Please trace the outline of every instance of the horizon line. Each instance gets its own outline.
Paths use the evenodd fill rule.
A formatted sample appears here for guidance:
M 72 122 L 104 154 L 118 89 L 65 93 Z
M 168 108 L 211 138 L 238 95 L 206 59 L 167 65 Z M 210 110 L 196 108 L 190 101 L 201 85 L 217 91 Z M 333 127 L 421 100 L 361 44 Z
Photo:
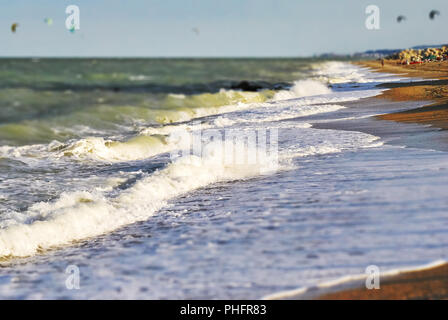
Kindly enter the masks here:
M 1 56 L 0 54 L 0 59 L 307 59 L 320 58 L 321 55 L 305 56 L 292 56 L 287 55 L 283 56 L 126 56 L 109 56 L 105 55 L 91 56 L 29 56 L 20 56 L 22 55 L 14 56 Z M 342 57 L 347 56 L 351 56 L 348 54 L 341 55 L 336 55 Z

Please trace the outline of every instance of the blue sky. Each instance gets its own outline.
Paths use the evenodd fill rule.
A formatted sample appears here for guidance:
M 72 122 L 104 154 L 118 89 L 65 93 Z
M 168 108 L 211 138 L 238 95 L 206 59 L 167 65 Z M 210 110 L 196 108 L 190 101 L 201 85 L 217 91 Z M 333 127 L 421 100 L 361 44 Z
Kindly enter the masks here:
M 427 0 L 423 1 L 405 0 L 319 0 L 315 1 L 295 0 L 73 0 L 0 0 L 0 56 L 149 56 L 184 57 L 197 56 L 201 57 L 250 56 L 308 56 L 325 52 L 348 53 L 380 48 L 398 48 L 424 44 L 448 43 L 448 0 Z M 65 7 L 71 4 L 79 5 L 81 29 L 73 34 L 65 28 Z M 380 8 L 381 30 L 367 30 L 364 23 L 366 18 L 365 7 L 372 3 Z M 432 21 L 427 17 L 431 9 L 439 9 L 442 15 Z M 10 27 L 13 22 L 19 22 L 16 34 L 11 34 Z M 42 22 L 47 16 L 55 20 L 51 27 Z M 407 20 L 399 24 L 395 21 L 398 15 L 405 15 Z M 193 27 L 199 29 L 199 35 L 192 31 Z

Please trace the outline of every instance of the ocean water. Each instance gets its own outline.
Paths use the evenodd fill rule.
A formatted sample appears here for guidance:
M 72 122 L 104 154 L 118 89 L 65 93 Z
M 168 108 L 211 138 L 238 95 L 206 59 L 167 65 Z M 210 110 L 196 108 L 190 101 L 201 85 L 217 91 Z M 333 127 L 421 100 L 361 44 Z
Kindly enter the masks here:
M 0 298 L 48 298 L 229 298 L 234 299 L 259 298 L 276 292 L 309 286 L 350 274 L 361 274 L 372 263 L 383 270 L 420 265 L 447 257 L 448 205 L 446 194 L 448 179 L 448 153 L 390 145 L 377 136 L 359 132 L 313 128 L 313 123 L 370 116 L 352 112 L 344 104 L 380 94 L 375 84 L 403 80 L 395 76 L 375 73 L 346 63 L 306 59 L 145 59 L 137 60 L 97 59 L 2 60 L 0 68 Z M 70 290 L 66 287 L 67 267 L 72 265 L 79 269 L 80 290 Z M 258 91 L 241 91 L 234 87 L 244 79 L 259 87 Z M 243 140 L 232 140 L 230 150 L 220 141 L 228 132 L 243 136 Z M 189 153 L 196 142 L 201 148 Z

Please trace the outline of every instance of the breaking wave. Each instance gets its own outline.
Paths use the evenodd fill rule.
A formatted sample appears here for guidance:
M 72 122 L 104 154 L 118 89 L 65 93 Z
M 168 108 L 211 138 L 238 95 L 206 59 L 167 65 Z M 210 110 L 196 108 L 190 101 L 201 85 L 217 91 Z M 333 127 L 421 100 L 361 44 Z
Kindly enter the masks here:
M 243 179 L 273 172 L 277 169 L 284 170 L 293 168 L 293 158 L 327 154 L 381 145 L 376 136 L 353 132 L 313 129 L 309 123 L 289 120 L 315 114 L 335 111 L 345 107 L 339 103 L 377 94 L 379 90 L 368 90 L 360 92 L 334 92 L 322 81 L 305 80 L 296 82 L 289 90 L 250 92 L 223 90 L 217 93 L 190 95 L 171 94 L 165 97 L 163 108 L 150 110 L 144 107 L 122 106 L 118 107 L 102 106 L 79 112 L 73 123 L 83 123 L 87 116 L 98 115 L 97 119 L 85 122 L 92 124 L 101 122 L 102 130 L 111 124 L 127 134 L 102 135 L 99 130 L 94 137 L 89 130 L 82 131 L 71 128 L 80 137 L 63 141 L 51 141 L 44 143 L 19 146 L 0 146 L 0 157 L 17 160 L 29 165 L 36 162 L 44 165 L 63 162 L 62 168 L 73 159 L 112 162 L 130 161 L 149 158 L 161 154 L 190 148 L 190 141 L 178 139 L 180 131 L 191 135 L 202 130 L 222 130 L 230 128 L 240 130 L 286 130 L 280 140 L 278 153 L 259 158 L 256 163 L 247 164 L 223 161 L 223 145 L 214 141 L 205 141 L 201 155 L 189 155 L 174 160 L 152 173 L 144 173 L 124 188 L 89 187 L 71 192 L 61 192 L 55 200 L 34 203 L 26 209 L 3 212 L 0 221 L 0 257 L 29 256 L 48 249 L 105 233 L 134 222 L 146 220 L 167 203 L 177 197 L 216 182 Z M 259 154 L 259 150 L 252 150 L 240 140 L 241 147 L 246 153 Z

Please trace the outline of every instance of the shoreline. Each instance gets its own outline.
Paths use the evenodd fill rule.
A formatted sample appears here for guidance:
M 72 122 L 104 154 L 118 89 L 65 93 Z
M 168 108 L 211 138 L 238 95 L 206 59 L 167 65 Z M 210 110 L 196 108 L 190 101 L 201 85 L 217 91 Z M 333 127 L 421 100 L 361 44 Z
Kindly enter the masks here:
M 379 60 L 362 60 L 360 61 L 351 62 L 351 63 L 362 67 L 366 67 L 371 69 L 371 71 L 381 73 L 389 73 L 403 76 L 411 78 L 436 79 L 448 79 L 448 61 L 436 62 L 430 62 L 422 64 L 406 65 L 400 65 L 398 60 L 384 60 L 384 68 Z
M 384 113 L 399 112 L 403 112 L 403 109 L 407 109 L 418 108 L 422 107 L 425 104 L 429 103 L 427 100 L 409 101 L 403 98 L 403 101 L 397 100 L 399 101 L 390 101 L 387 99 L 380 99 L 373 97 L 363 99 L 344 103 L 343 101 L 344 107 L 346 104 L 346 110 L 343 108 L 340 113 L 336 114 L 334 119 L 338 119 L 336 123 L 335 121 L 325 122 L 331 118 L 331 113 L 328 114 L 322 114 L 318 113 L 314 115 L 312 114 L 306 119 L 313 119 L 322 120 L 322 122 L 313 126 L 317 128 L 320 126 L 329 126 L 331 127 L 340 126 L 341 130 L 356 131 L 364 132 L 369 131 L 375 135 L 383 137 L 383 139 L 387 139 L 387 143 L 396 143 L 402 145 L 421 147 L 428 148 L 435 148 L 433 149 L 442 148 L 448 145 L 441 142 L 437 143 L 435 138 L 440 136 L 443 132 L 439 130 L 433 127 L 423 126 L 419 124 L 400 123 L 391 121 L 384 121 L 379 118 L 372 116 L 374 114 Z M 139 251 L 136 248 L 136 251 L 133 250 L 129 251 L 130 255 L 122 257 L 121 255 L 122 251 L 114 251 L 110 250 L 112 254 L 116 252 L 119 254 L 110 258 L 109 251 L 108 254 L 103 261 L 106 265 L 111 267 L 110 273 L 112 274 L 109 280 L 113 281 L 114 279 L 113 274 L 118 274 L 115 272 L 119 272 L 123 271 L 120 267 L 120 259 L 129 259 L 130 262 L 135 262 L 138 267 L 137 260 L 132 260 L 134 252 L 139 252 L 145 255 L 149 250 L 152 254 L 151 248 L 152 250 L 151 244 L 147 245 L 149 246 L 145 246 L 139 247 L 143 250 Z M 323 178 L 317 178 L 315 183 L 309 185 L 309 194 L 313 196 L 313 197 L 307 197 L 306 202 L 311 204 L 303 210 L 306 212 L 316 210 L 315 202 L 317 205 L 321 205 L 318 196 L 314 199 L 314 193 L 315 195 L 317 190 L 318 194 L 326 194 L 322 190 L 315 189 L 314 188 L 315 185 L 321 185 L 325 184 L 328 180 L 325 173 L 326 171 L 321 170 L 317 171 L 315 170 L 311 170 L 310 173 L 318 173 L 315 175 Z M 54 254 L 59 259 L 64 259 L 73 255 L 73 253 L 80 252 L 84 253 L 85 251 L 88 258 L 90 254 L 91 255 L 97 255 L 97 251 L 95 245 L 97 241 L 93 241 L 95 242 L 92 250 L 89 244 L 89 246 L 79 246 L 75 243 L 75 247 L 74 251 L 68 251 L 64 252 L 61 250 Z M 337 187 L 343 184 L 347 184 L 347 180 L 343 178 L 352 176 L 353 171 L 349 170 L 346 175 L 343 175 L 339 181 L 335 181 L 334 188 L 323 189 L 331 191 L 339 189 Z M 284 237 L 286 238 L 280 238 L 281 242 L 285 244 L 284 248 L 286 253 L 285 258 L 287 259 L 290 252 L 291 247 L 290 245 L 291 241 L 284 241 L 287 240 L 293 240 L 293 241 L 297 240 L 295 237 L 291 238 Z M 342 164 L 340 163 L 348 164 L 349 167 L 353 164 L 350 159 L 352 159 L 350 156 L 349 158 L 345 158 L 340 162 L 336 162 L 330 166 L 335 166 L 334 171 L 328 171 L 330 176 L 332 172 L 339 174 L 339 168 L 334 164 Z M 152 276 L 157 277 L 157 273 L 164 272 L 164 270 L 161 271 L 156 269 L 150 269 L 149 273 L 144 274 L 145 278 L 141 277 L 137 277 L 136 280 L 145 279 L 151 279 Z M 180 256 L 185 263 L 185 270 L 189 270 L 187 268 L 193 267 L 197 267 L 197 261 L 193 260 L 189 261 L 182 256 Z M 103 294 L 101 287 L 96 287 L 92 285 L 88 292 L 82 294 Z M 146 234 L 149 231 L 145 227 L 141 227 L 138 223 L 136 224 L 140 226 L 136 229 L 133 229 L 133 226 L 128 229 L 131 233 L 137 232 L 135 233 L 141 232 Z M 349 256 L 341 258 L 345 261 L 343 262 L 348 261 L 352 262 L 354 260 L 351 260 L 352 255 L 356 257 L 359 254 L 355 251 L 353 252 L 347 252 Z M 273 250 L 274 254 L 270 255 L 269 253 L 266 253 L 266 256 L 261 256 L 261 258 L 270 257 L 276 258 L 276 252 L 282 252 L 283 248 L 284 247 L 275 246 L 274 249 L 282 248 L 282 250 Z M 290 198 L 285 198 L 280 194 L 279 200 L 283 201 L 287 200 L 289 201 L 290 199 L 295 201 L 297 192 L 292 192 Z M 384 176 L 378 175 L 372 175 L 369 179 L 362 177 L 363 183 L 368 183 L 372 180 L 370 178 L 378 178 L 379 181 Z M 332 141 L 330 137 L 326 134 L 318 135 L 319 142 L 327 140 Z M 308 253 L 303 249 L 308 249 L 304 247 L 296 249 L 303 252 L 303 256 L 307 259 L 314 259 L 314 257 L 306 255 L 304 255 Z M 399 266 L 400 268 L 405 265 L 404 262 L 406 258 L 401 259 L 397 259 L 399 264 L 394 264 L 393 267 Z M 177 241 L 178 239 L 176 238 L 179 233 L 175 230 L 173 230 L 173 235 L 170 234 L 170 240 Z M 282 270 L 287 270 L 283 267 L 290 267 L 289 263 L 281 266 L 282 268 L 279 270 L 277 266 L 275 266 L 277 272 L 281 275 Z M 343 119 L 349 119 L 349 117 L 345 118 L 344 115 L 351 115 L 353 111 L 354 116 L 355 114 L 354 120 L 341 120 L 341 114 L 342 114 Z M 44 272 L 42 277 L 37 271 L 36 279 L 45 282 L 47 278 L 41 278 L 46 276 Z M 316 220 L 310 220 L 314 225 L 314 223 L 320 226 L 322 219 L 319 217 L 317 217 Z M 203 197 L 193 198 L 193 200 L 197 201 L 201 201 L 204 199 L 208 200 L 208 196 L 206 193 Z M 33 265 L 30 265 L 28 269 L 28 267 L 19 271 L 23 272 L 35 268 L 34 262 L 36 261 L 32 260 Z M 47 260 L 47 257 L 44 257 L 38 261 L 50 262 L 57 261 L 55 260 L 50 260 L 54 258 L 52 257 Z M 166 234 L 165 232 L 166 230 L 162 228 L 160 230 L 155 228 L 150 230 L 155 232 L 153 233 L 160 232 Z M 81 205 L 84 209 L 84 197 L 74 200 L 77 202 L 81 203 Z M 90 270 L 94 270 L 95 264 L 90 264 L 89 267 L 87 263 L 85 268 L 89 271 Z M 235 208 L 239 209 L 241 201 L 238 199 L 233 204 Z M 360 200 L 356 207 L 362 207 L 366 204 L 365 200 Z M 321 237 L 316 237 L 314 241 L 318 241 L 327 242 L 328 237 L 327 239 Z M 322 299 L 336 299 L 336 297 L 332 296 L 329 297 L 324 295 L 318 296 Z M 109 236 L 107 236 L 106 240 L 102 239 L 102 234 L 94 237 L 100 237 L 100 243 L 104 240 L 106 244 L 108 243 Z M 140 197 L 134 197 L 130 199 L 136 203 L 141 202 Z M 361 282 L 358 281 L 358 285 L 363 285 L 365 277 L 365 274 L 360 277 Z M 383 288 L 387 287 L 386 279 L 381 279 L 381 284 Z M 187 204 L 185 203 L 179 203 L 179 210 L 183 210 Z M 295 234 L 301 229 L 291 229 L 295 232 L 285 232 L 285 234 Z M 353 296 L 360 298 L 359 294 L 361 294 L 355 290 L 357 289 L 355 286 Z M 344 198 L 338 196 L 334 198 L 338 201 L 346 202 Z M 120 232 L 121 226 L 117 232 L 118 235 L 127 235 L 128 233 L 127 231 L 123 233 Z M 186 281 L 185 290 L 191 290 L 192 287 L 188 287 L 189 283 Z M 376 208 L 381 210 L 382 208 L 381 203 L 375 204 Z M 293 261 L 294 267 L 298 265 L 303 261 Z M 318 139 L 313 139 L 310 145 L 314 147 L 315 143 Z M 324 224 L 322 228 L 325 231 L 322 235 L 323 237 L 327 231 L 325 224 Z M 9 285 L 8 284 L 8 279 L 14 279 L 11 275 L 11 278 L 6 278 L 5 282 L 5 286 Z M 360 168 L 367 166 L 365 163 L 360 161 Z M 352 208 L 343 208 L 337 211 L 343 212 Z M 349 269 L 351 270 L 355 270 L 355 272 L 363 272 L 363 269 Z M 420 258 L 416 263 L 422 263 L 427 262 Z M 368 195 L 361 195 L 360 197 L 363 199 L 368 199 Z M 332 204 L 334 203 L 333 198 L 329 198 L 328 203 Z M 88 238 L 83 238 L 86 240 L 80 240 L 81 242 L 88 241 L 90 242 L 90 237 Z M 87 223 L 86 224 L 81 223 L 80 225 L 85 227 L 91 225 Z M 72 245 L 67 243 L 62 245 L 65 248 Z M 348 276 L 344 278 L 353 280 L 354 276 Z M 19 283 L 24 286 L 25 293 L 26 295 L 26 283 Z M 109 239 L 115 240 L 116 235 L 112 235 Z M 131 176 L 132 180 L 131 180 L 131 186 L 133 186 L 132 184 L 136 180 Z M 431 257 L 437 256 L 442 256 L 440 255 L 432 254 L 427 256 Z M 20 287 L 18 293 L 14 292 L 14 295 L 18 294 L 22 294 Z M 146 169 L 148 169 L 148 163 L 145 162 L 144 165 Z M 151 259 L 155 255 L 147 257 L 146 261 Z M 22 263 L 22 259 L 17 263 L 14 262 L 14 266 L 15 265 Z M 314 262 L 311 262 L 313 266 L 318 268 L 319 266 L 318 264 L 314 265 Z M 281 229 L 274 234 L 275 235 L 279 234 L 277 232 L 283 233 Z M 232 218 L 229 223 L 231 227 L 233 224 Z M 258 245 L 255 241 L 254 248 L 258 248 Z M 348 224 L 348 231 L 352 228 L 350 224 Z M 126 183 L 124 190 L 125 190 L 129 187 Z M 78 219 L 79 213 L 78 212 L 72 211 L 72 212 L 77 214 Z M 345 221 L 349 221 L 351 217 L 347 217 Z M 263 198 L 269 199 L 270 194 Z M 62 230 L 64 233 L 64 237 L 67 233 L 67 231 Z M 397 172 L 400 172 L 400 166 L 397 166 L 398 169 Z M 209 260 L 213 262 L 214 255 Z M 383 166 L 387 168 L 387 163 L 384 163 Z M 215 237 L 211 237 L 211 241 L 214 241 Z M 242 190 L 244 191 L 246 189 L 236 189 L 237 191 Z M 278 221 L 284 222 L 281 220 L 272 221 L 275 223 Z M 388 272 L 384 272 L 384 274 L 382 273 L 385 277 Z M 342 279 L 338 279 L 340 280 L 333 281 L 333 283 L 340 281 Z M 145 295 L 149 293 L 140 293 L 138 294 Z M 315 164 L 310 162 L 312 168 Z M 245 220 L 244 213 L 244 209 L 242 217 Z M 122 169 L 121 164 L 117 169 Z M 377 94 L 380 90 L 374 90 Z M 305 179 L 310 175 L 304 175 Z M 296 181 L 292 180 L 292 183 L 296 184 Z M 258 191 L 255 197 L 259 197 Z M 265 268 L 269 272 L 273 270 Z M 180 274 L 183 278 L 186 274 Z M 104 277 L 105 281 L 108 281 L 107 277 Z M 441 287 L 445 287 L 443 281 Z M 152 163 L 150 163 L 149 165 L 152 169 Z M 276 179 L 274 178 L 274 183 L 277 183 Z M 16 271 L 10 273 L 12 276 Z M 92 196 L 93 201 L 97 200 Z M 300 203 L 299 205 L 303 205 L 299 198 Z M 194 232 L 191 238 L 194 239 Z M 269 181 L 267 185 L 272 185 Z M 121 193 L 121 183 L 118 188 L 120 188 Z M 124 215 L 121 211 L 119 215 Z M 204 228 L 209 228 L 206 224 Z M 133 243 L 129 242 L 129 245 L 133 245 Z M 350 272 L 345 272 L 345 274 L 350 274 Z M 50 284 L 50 289 L 54 288 Z M 252 290 L 252 288 L 247 288 L 247 290 Z M 132 294 L 132 291 L 127 291 L 127 292 Z M 59 294 L 57 292 L 49 294 Z M 377 210 L 377 212 L 373 212 L 374 215 L 379 211 Z M 299 219 L 298 224 L 302 223 Z M 40 245 L 38 250 L 43 247 Z M 287 223 L 290 221 L 286 220 L 284 221 Z M 337 242 L 340 239 L 335 238 Z M 19 287 L 19 284 L 14 284 L 18 287 Z M 282 287 L 285 288 L 290 288 L 289 284 L 288 287 Z M 188 291 L 183 291 L 184 293 L 188 293 Z M 354 298 L 350 296 L 350 299 L 356 299 Z M 354 139 L 350 138 L 350 142 Z M 361 160 L 365 160 L 365 158 L 361 158 Z M 130 165 L 134 166 L 134 162 Z M 106 219 L 109 215 L 105 215 Z M 334 231 L 338 231 L 337 227 Z M 114 233 L 114 231 L 106 233 Z M 248 248 L 244 247 L 243 249 L 245 250 Z M 258 251 L 251 250 L 256 253 Z M 107 295 L 107 287 L 105 291 Z M 428 144 L 433 142 L 433 145 Z M 248 198 L 243 198 L 244 201 Z M 418 241 L 422 238 L 417 238 Z M 331 250 L 331 247 L 329 247 L 328 250 Z M 40 251 L 35 251 L 40 254 Z M 393 256 L 395 251 L 392 251 Z M 308 261 L 315 261 L 313 260 L 305 260 Z M 442 274 L 445 274 L 442 269 Z M 342 292 L 342 289 L 337 292 Z M 233 196 L 233 189 L 231 194 Z M 128 193 L 125 195 L 127 196 L 130 194 Z M 290 183 L 287 179 L 286 182 Z M 376 292 L 382 291 L 381 289 Z M 424 296 L 423 294 L 418 297 Z M 446 130 L 444 133 L 448 133 Z M 384 155 L 387 153 L 381 153 Z M 326 166 L 322 167 L 326 169 Z M 115 170 L 115 167 L 111 168 Z M 300 184 L 300 180 L 296 180 L 299 182 Z M 294 188 L 292 191 L 296 191 Z M 264 194 L 260 194 L 260 197 Z M 90 201 L 90 198 L 86 199 Z M 377 236 L 374 233 L 373 236 Z M 327 248 L 324 248 L 327 252 Z M 364 258 L 363 261 L 367 261 Z M 194 278 L 190 279 L 194 281 Z M 441 279 L 435 279 L 439 281 Z M 123 288 L 127 288 L 125 285 Z M 349 289 L 346 286 L 345 289 Z M 176 291 L 176 288 L 172 289 Z M 175 291 L 171 291 L 172 294 Z M 314 290 L 313 293 L 317 293 Z M 199 245 L 197 248 L 200 249 Z M 218 255 L 217 258 L 215 259 L 219 259 Z M 344 299 L 349 299 L 347 298 L 341 298 Z M 394 85 L 393 83 L 389 85 Z M 323 132 L 318 133 L 320 132 L 316 133 L 319 134 Z M 379 157 L 375 159 L 380 159 Z M 382 190 L 381 188 L 377 190 Z M 295 203 L 294 201 L 290 203 Z M 420 202 L 423 204 L 425 202 Z M 348 236 L 352 239 L 350 235 Z M 254 264 L 255 268 L 257 266 Z M 182 279 L 181 277 L 177 279 Z M 397 292 L 402 292 L 398 290 Z M 148 197 L 146 196 L 145 200 Z M 90 207 L 90 204 L 87 205 Z M 151 225 L 154 225 L 152 222 Z M 223 252 L 226 254 L 226 251 Z M 76 260 L 73 262 L 76 263 Z M 272 279 L 275 281 L 275 278 Z M 253 118 L 249 118 L 250 120 Z M 419 137 L 418 139 L 415 137 Z M 379 185 L 380 187 L 383 185 Z M 392 191 L 395 189 L 391 189 Z M 317 200 L 316 202 L 313 200 Z M 265 221 L 264 219 L 261 221 Z M 79 252 L 77 251 L 79 248 Z M 410 264 L 412 265 L 412 261 Z M 250 271 L 250 269 L 246 269 Z M 237 278 L 235 281 L 239 279 Z M 101 283 L 100 281 L 100 285 L 102 285 Z M 301 189 L 297 190 L 300 191 Z M 114 268 L 113 270 L 112 265 Z M 288 187 L 288 185 L 285 186 Z M 357 189 L 354 190 L 357 191 Z M 381 192 L 384 193 L 384 191 Z M 232 205 L 232 203 L 229 204 Z M 58 231 L 58 229 L 55 230 Z M 220 229 L 217 230 L 220 231 Z M 396 237 L 401 238 L 402 237 Z M 196 247 L 193 248 L 196 249 Z M 317 131 L 319 130 L 314 130 Z M 303 131 L 306 132 L 308 131 Z M 191 189 L 194 190 L 196 189 Z M 350 191 L 352 190 L 347 190 Z M 77 209 L 79 208 L 74 208 Z M 239 211 L 241 210 L 236 210 Z M 330 220 L 331 222 L 331 217 Z M 331 224 L 330 227 L 331 229 Z M 341 239 L 344 240 L 346 239 Z M 27 259 L 29 258 L 24 258 Z M 218 261 L 220 260 L 215 260 Z M 247 266 L 250 267 L 252 266 Z M 209 279 L 204 279 L 207 280 Z M 247 279 L 242 279 L 245 280 Z M 138 182 L 138 178 L 137 179 Z M 324 222 L 325 223 L 325 219 Z M 194 286 L 194 282 L 193 283 Z
M 348 106 L 353 107 L 370 108 L 381 112 L 381 114 L 357 121 L 332 122 L 325 124 L 316 124 L 312 127 L 345 130 L 354 130 L 381 136 L 388 144 L 399 144 L 411 147 L 448 151 L 448 61 L 406 66 L 397 65 L 396 61 L 385 61 L 384 68 L 379 61 L 361 61 L 353 64 L 368 68 L 375 72 L 391 73 L 407 77 L 425 79 L 424 81 L 414 82 L 386 83 L 377 86 L 386 90 L 379 95 Z M 387 277 L 381 284 L 381 290 L 367 290 L 363 282 L 349 288 L 341 288 L 335 291 L 315 295 L 312 299 L 323 300 L 377 300 L 390 299 L 394 300 L 409 299 L 448 299 L 448 263 L 445 261 L 440 265 L 422 270 L 418 267 L 400 274 Z M 301 298 L 297 296 L 291 299 Z
M 365 285 L 367 278 L 367 274 L 348 275 L 334 280 L 324 282 L 314 286 L 299 288 L 294 290 L 279 292 L 263 297 L 266 300 L 384 300 L 388 299 L 393 300 L 416 299 L 447 299 L 448 293 L 448 262 L 444 260 L 438 260 L 431 263 L 419 266 L 394 269 L 380 273 L 379 289 L 366 289 Z M 433 294 L 434 288 L 437 288 L 437 295 Z
M 370 68 L 373 72 L 383 72 L 392 73 L 407 77 L 415 77 L 432 80 L 410 83 L 396 83 L 379 85 L 379 87 L 389 89 L 375 98 L 396 102 L 417 101 L 431 101 L 431 104 L 426 104 L 420 107 L 400 112 L 390 113 L 377 116 L 378 119 L 406 123 L 414 123 L 428 125 L 445 130 L 448 130 L 448 61 L 438 62 L 432 62 L 418 65 L 398 65 L 396 60 L 386 60 L 383 68 L 379 61 L 372 61 L 356 62 L 357 65 Z
M 380 280 L 380 289 L 366 289 L 365 286 L 356 288 L 323 294 L 316 298 L 318 300 L 444 300 L 448 299 L 448 264 L 446 261 L 439 265 L 431 266 L 427 268 L 416 268 L 413 270 L 406 271 L 384 277 L 386 279 Z

